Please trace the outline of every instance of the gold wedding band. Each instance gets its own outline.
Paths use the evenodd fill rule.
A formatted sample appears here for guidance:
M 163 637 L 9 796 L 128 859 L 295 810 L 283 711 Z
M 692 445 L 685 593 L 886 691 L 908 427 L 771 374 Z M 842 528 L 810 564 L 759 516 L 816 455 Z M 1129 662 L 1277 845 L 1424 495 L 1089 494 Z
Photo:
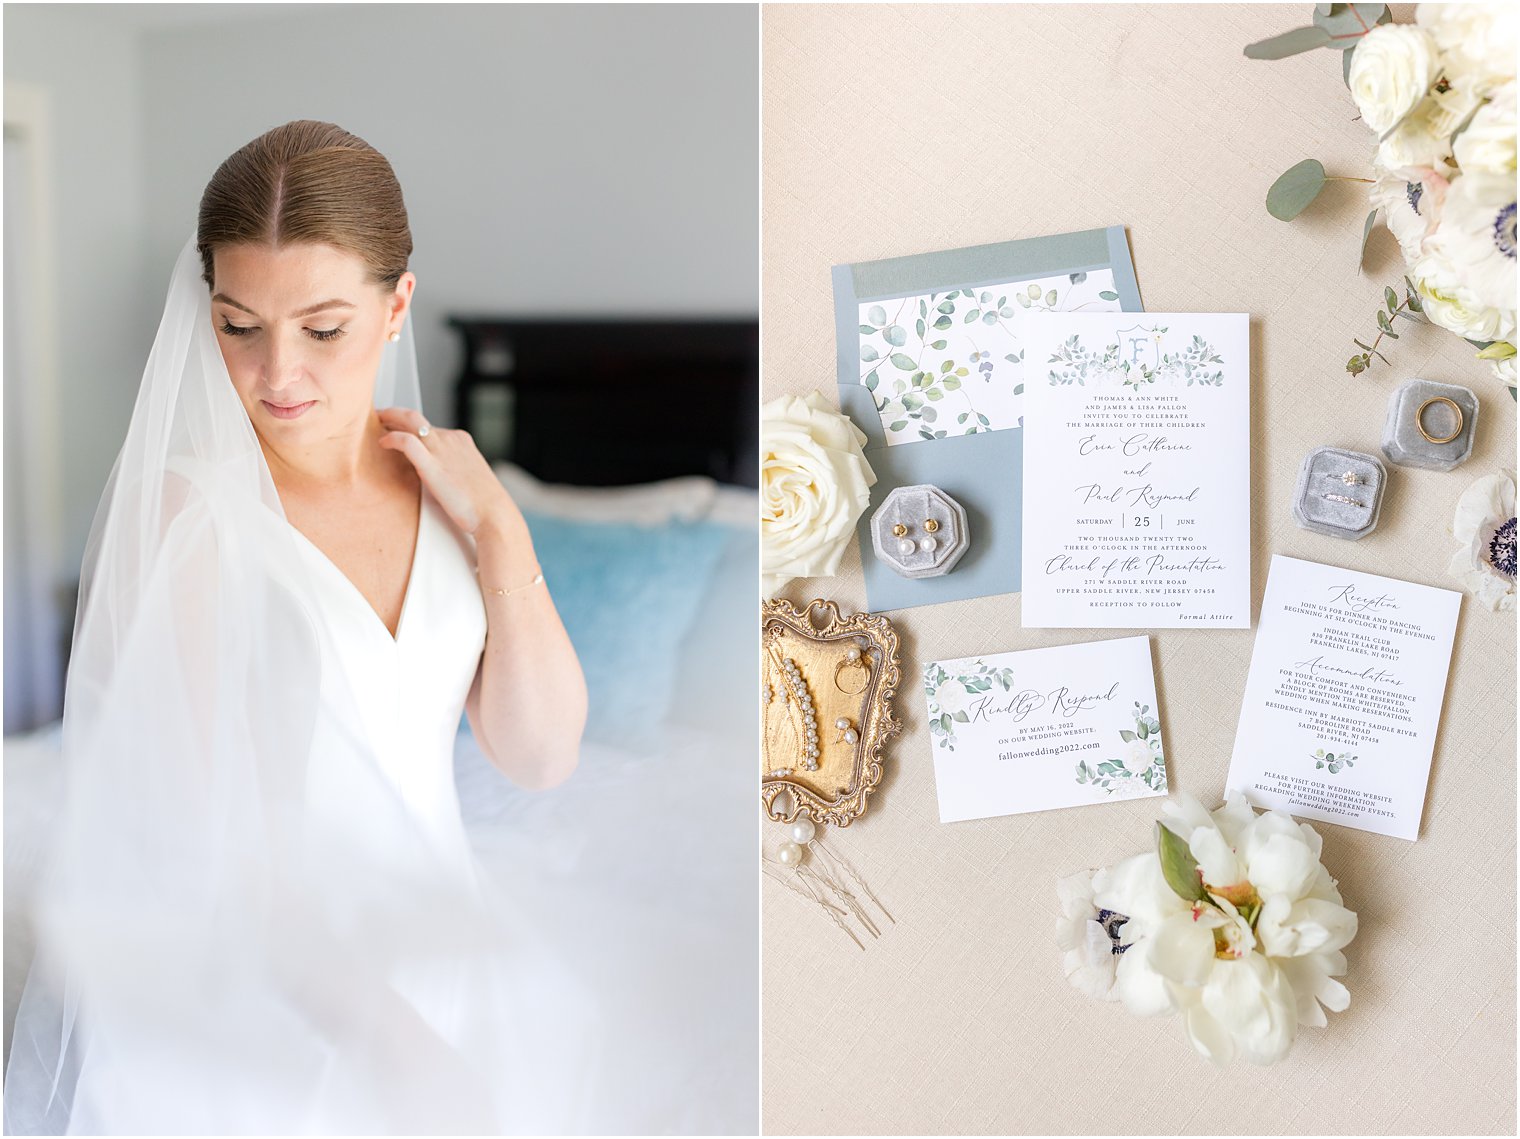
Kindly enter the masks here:
M 1433 444 L 1444 444 L 1453 441 L 1461 434 L 1464 424 L 1464 417 L 1461 407 L 1450 398 L 1442 396 L 1437 396 L 1426 400 L 1418 408 L 1415 418 L 1417 428 L 1424 439 Z M 1434 404 L 1447 404 L 1456 416 L 1456 425 L 1450 434 L 1438 437 L 1430 434 L 1424 425 L 1423 418 L 1427 408 Z

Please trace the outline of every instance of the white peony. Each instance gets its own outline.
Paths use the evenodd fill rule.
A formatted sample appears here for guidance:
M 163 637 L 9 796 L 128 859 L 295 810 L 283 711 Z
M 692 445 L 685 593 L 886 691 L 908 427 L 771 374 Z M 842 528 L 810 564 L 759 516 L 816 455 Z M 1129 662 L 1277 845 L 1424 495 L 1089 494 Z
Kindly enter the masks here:
M 1453 534 L 1461 545 L 1451 560 L 1449 571 L 1479 602 L 1492 611 L 1513 611 L 1515 607 L 1516 572 L 1516 488 L 1514 472 L 1506 470 L 1480 478 L 1469 487 L 1459 499 L 1452 527 Z
M 833 410 L 817 390 L 802 398 L 784 395 L 761 408 L 761 541 L 763 586 L 771 594 L 794 577 L 827 576 L 834 574 L 859 517 L 869 504 L 869 488 L 877 481 L 861 450 L 867 438 L 848 418 Z
M 1439 225 L 1427 244 L 1430 249 L 1439 250 L 1460 276 L 1461 284 L 1479 305 L 1510 313 L 1508 329 L 1513 332 L 1516 303 L 1516 184 L 1514 172 L 1469 171 L 1454 180 L 1448 190 Z M 1507 339 L 1502 322 L 1500 336 L 1486 335 L 1473 339 Z
M 1485 304 L 1466 284 L 1463 273 L 1439 248 L 1428 248 L 1424 256 L 1410 267 L 1410 275 L 1420 296 L 1424 315 L 1434 323 L 1468 339 L 1481 341 L 1512 340 L 1515 330 L 1515 313 L 1513 309 L 1503 310 Z
M 1321 836 L 1280 811 L 1256 814 L 1238 792 L 1212 814 L 1186 794 L 1163 807 L 1163 824 L 1186 843 L 1207 898 L 1187 901 L 1169 886 L 1156 853 L 1140 854 L 1094 875 L 1093 906 L 1127 915 L 1120 937 L 1125 946 L 1115 976 L 1115 990 L 1131 1011 L 1144 1016 L 1179 1011 L 1196 1051 L 1221 1065 L 1237 1057 L 1262 1065 L 1286 1056 L 1300 1025 L 1325 1025 L 1325 1008 L 1339 1011 L 1349 1006 L 1349 993 L 1335 978 L 1346 971 L 1343 949 L 1356 935 L 1357 916 L 1343 906 L 1336 884 L 1320 862 Z
M 1441 54 L 1441 71 L 1451 83 L 1484 94 L 1515 78 L 1517 31 L 1517 9 L 1512 3 L 1427 3 L 1416 6 L 1416 24 L 1425 30 Z
M 1375 27 L 1356 44 L 1347 80 L 1353 97 L 1367 125 L 1380 137 L 1411 111 L 1424 97 L 1437 76 L 1439 65 L 1436 44 L 1424 30 L 1414 26 L 1389 23 Z
M 1485 171 L 1507 174 L 1513 182 L 1517 166 L 1517 98 L 1516 83 L 1512 81 L 1491 94 L 1490 100 L 1477 111 L 1469 125 L 1453 141 L 1453 155 L 1462 172 Z

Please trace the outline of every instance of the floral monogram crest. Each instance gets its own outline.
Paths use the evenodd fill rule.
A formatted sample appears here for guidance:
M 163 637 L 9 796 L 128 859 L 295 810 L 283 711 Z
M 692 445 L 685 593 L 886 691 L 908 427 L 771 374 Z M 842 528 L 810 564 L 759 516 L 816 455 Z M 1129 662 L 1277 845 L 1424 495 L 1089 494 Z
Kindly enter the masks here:
M 1060 366 L 1049 371 L 1052 386 L 1116 384 L 1138 390 L 1160 383 L 1223 387 L 1223 360 L 1210 344 L 1197 334 L 1181 351 L 1162 353 L 1161 348 L 1167 327 L 1136 327 L 1117 332 L 1118 338 L 1097 351 L 1086 345 L 1078 334 L 1071 335 L 1050 358 L 1048 363 Z
M 1159 721 L 1148 706 L 1135 702 L 1134 707 L 1135 730 L 1120 730 L 1119 735 L 1125 747 L 1119 756 L 1092 764 L 1087 761 L 1079 761 L 1076 768 L 1076 781 L 1080 784 L 1089 784 L 1100 788 L 1109 794 L 1120 794 L 1141 784 L 1150 791 L 1165 792 L 1167 784 Z

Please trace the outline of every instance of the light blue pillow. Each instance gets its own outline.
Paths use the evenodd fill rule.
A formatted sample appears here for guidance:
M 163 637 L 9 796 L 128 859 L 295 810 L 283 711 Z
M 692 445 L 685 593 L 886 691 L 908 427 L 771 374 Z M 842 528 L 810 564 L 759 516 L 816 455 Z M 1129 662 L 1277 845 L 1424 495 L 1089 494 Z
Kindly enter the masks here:
M 654 526 L 572 520 L 525 512 L 538 560 L 562 620 L 579 657 L 590 695 L 587 737 L 621 745 L 648 745 L 656 740 L 656 729 L 671 709 L 683 641 L 691 630 L 729 536 L 728 529 L 714 523 L 674 521 Z

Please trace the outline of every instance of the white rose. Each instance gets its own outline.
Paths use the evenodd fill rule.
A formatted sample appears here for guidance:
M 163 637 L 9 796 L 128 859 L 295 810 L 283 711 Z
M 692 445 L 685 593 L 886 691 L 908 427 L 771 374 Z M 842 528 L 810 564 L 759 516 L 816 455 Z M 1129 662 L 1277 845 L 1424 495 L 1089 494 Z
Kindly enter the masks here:
M 1121 758 L 1121 762 L 1127 771 L 1136 776 L 1141 775 L 1153 766 L 1155 759 L 1155 754 L 1147 742 L 1137 739 L 1128 743 Z
M 1448 178 L 1456 172 L 1451 158 L 1453 134 L 1479 105 L 1480 98 L 1469 90 L 1453 88 L 1444 92 L 1433 92 L 1423 99 L 1379 144 L 1376 161 L 1391 171 L 1417 181 L 1433 171 Z
M 1516 572 L 1516 487 L 1513 472 L 1506 470 L 1478 479 L 1459 498 L 1452 527 L 1453 535 L 1461 545 L 1450 561 L 1449 572 L 1470 593 L 1490 611 L 1513 611 L 1515 607 Z
M 1517 364 L 1516 357 L 1512 355 L 1504 359 L 1492 361 L 1492 368 L 1496 379 L 1513 391 L 1517 385 Z
M 968 691 L 960 681 L 952 679 L 948 679 L 936 689 L 935 696 L 936 704 L 942 712 L 953 714 L 965 708 L 968 695 Z
M 1513 315 L 1516 305 L 1516 185 L 1514 172 L 1471 171 L 1453 180 L 1447 193 L 1439 225 L 1426 246 L 1439 252 L 1454 268 L 1457 278 L 1478 304 L 1512 314 L 1507 327 L 1513 332 Z M 1475 339 L 1510 339 L 1501 332 L 1499 336 L 1486 335 Z
M 1468 339 L 1481 341 L 1510 340 L 1515 330 L 1514 310 L 1504 311 L 1483 304 L 1464 283 L 1460 273 L 1440 249 L 1432 249 L 1410 268 L 1410 275 L 1420 296 L 1424 315 L 1434 323 Z
M 1517 166 L 1517 131 L 1516 84 L 1512 82 L 1490 94 L 1490 101 L 1479 109 L 1466 129 L 1454 139 L 1453 153 L 1458 165 L 1464 173 L 1479 170 L 1506 173 L 1513 179 Z
M 817 390 L 802 398 L 787 395 L 765 404 L 761 410 L 761 536 L 763 584 L 770 594 L 795 577 L 826 576 L 834 574 L 859 517 L 869 504 L 869 487 L 877 481 L 861 450 L 867 437 L 847 418 L 832 409 Z
M 1425 3 L 1416 8 L 1416 23 L 1427 32 L 1441 54 L 1441 70 L 1453 84 L 1474 88 L 1481 95 L 1515 78 L 1517 17 L 1515 5 L 1508 3 Z
M 1375 27 L 1355 46 L 1348 78 L 1351 93 L 1367 126 L 1380 136 L 1414 108 L 1426 94 L 1438 72 L 1437 45 L 1423 29 L 1414 26 L 1389 23 Z

